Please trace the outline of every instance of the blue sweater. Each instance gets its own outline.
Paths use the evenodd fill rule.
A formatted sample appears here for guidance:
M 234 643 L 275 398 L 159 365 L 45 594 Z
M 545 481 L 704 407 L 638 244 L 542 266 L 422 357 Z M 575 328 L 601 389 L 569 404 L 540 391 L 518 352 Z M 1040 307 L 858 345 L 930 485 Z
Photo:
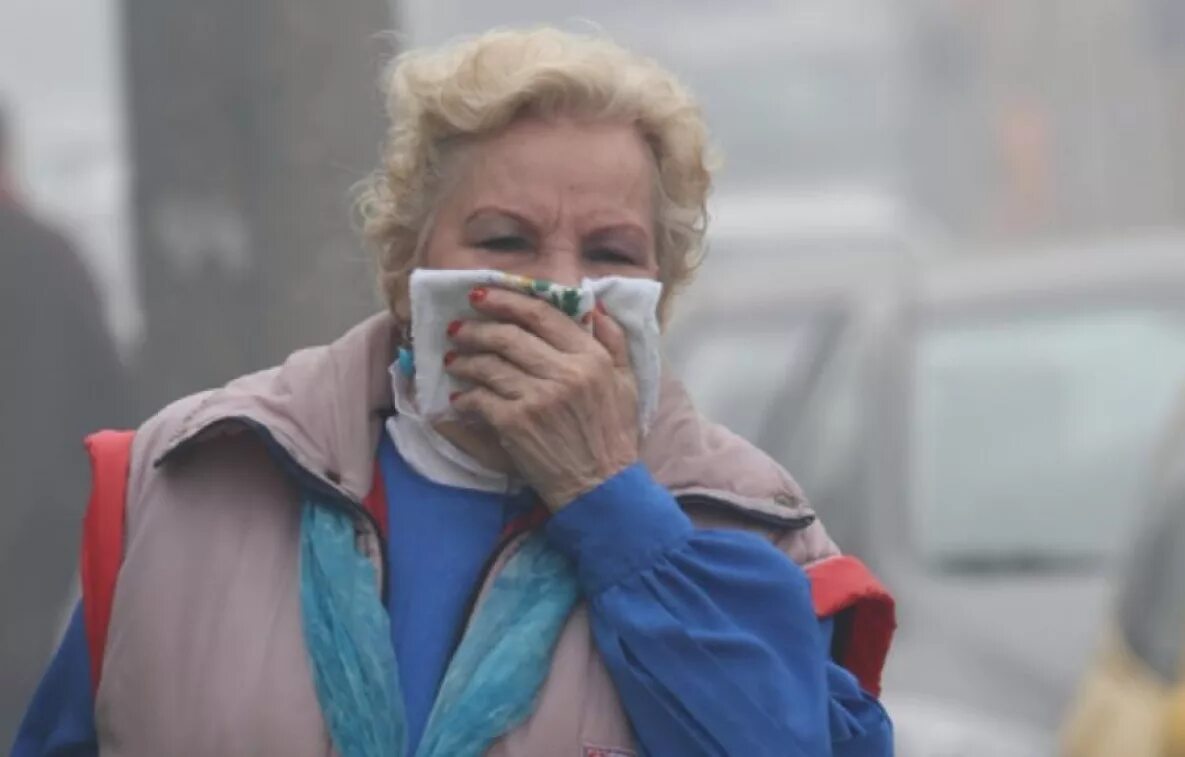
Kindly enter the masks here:
M 805 572 L 761 538 L 744 532 L 695 530 L 670 494 L 636 464 L 565 507 L 545 527 L 550 541 L 574 560 L 589 605 L 594 637 L 646 755 L 891 755 L 891 724 L 880 704 L 861 689 L 852 675 L 829 659 L 831 623 L 816 621 Z M 418 744 L 473 590 L 505 524 L 526 509 L 529 499 L 442 486 L 417 475 L 384 437 L 380 458 L 389 499 L 390 633 L 397 658 L 411 748 Z M 97 755 L 88 656 L 81 612 L 76 608 L 66 633 L 30 705 L 14 746 L 13 757 Z M 412 570 L 434 581 L 400 581 Z

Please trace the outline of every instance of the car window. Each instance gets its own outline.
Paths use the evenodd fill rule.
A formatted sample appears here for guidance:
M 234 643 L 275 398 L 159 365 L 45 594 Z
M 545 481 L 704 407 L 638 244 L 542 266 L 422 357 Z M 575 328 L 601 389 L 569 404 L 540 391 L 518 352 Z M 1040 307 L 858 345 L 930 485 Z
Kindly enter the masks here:
M 824 318 L 813 314 L 789 314 L 778 318 L 746 319 L 739 318 L 713 324 L 710 328 L 692 327 L 690 336 L 684 334 L 673 342 L 668 352 L 672 367 L 684 383 L 696 406 L 708 417 L 757 445 L 762 445 L 762 432 L 773 405 L 811 364 L 818 349 Z
M 825 518 L 829 535 L 847 551 L 864 551 L 863 526 L 867 520 L 866 501 L 866 461 L 862 455 L 868 433 L 866 408 L 862 391 L 865 386 L 863 369 L 869 345 L 853 335 L 854 329 L 847 329 L 836 350 L 828 358 L 807 401 L 801 404 L 802 412 L 796 418 L 780 417 L 771 436 L 771 454 L 791 471 L 813 505 Z
M 824 309 L 731 322 L 705 334 L 696 328 L 692 347 L 678 350 L 677 366 L 697 406 L 707 415 L 765 450 L 792 473 L 815 507 L 825 514 L 829 533 L 847 549 L 858 548 L 863 517 L 863 471 L 857 458 L 862 442 L 861 366 L 868 345 L 853 338 L 845 313 Z
M 1185 319 L 1178 310 L 1132 307 L 962 320 L 924 328 L 917 342 L 911 411 L 909 482 L 916 537 L 925 560 L 965 565 L 1093 564 L 1111 557 L 1124 542 L 1140 503 L 1145 502 L 1154 446 L 1185 383 Z

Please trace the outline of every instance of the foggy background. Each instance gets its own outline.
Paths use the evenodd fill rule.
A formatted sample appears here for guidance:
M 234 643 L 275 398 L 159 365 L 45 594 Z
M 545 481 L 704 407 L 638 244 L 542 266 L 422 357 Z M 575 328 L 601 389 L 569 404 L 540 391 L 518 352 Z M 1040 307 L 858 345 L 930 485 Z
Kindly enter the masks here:
M 0 745 L 9 741 L 68 607 L 87 478 L 77 438 L 97 426 L 132 426 L 169 400 L 273 363 L 297 347 L 332 339 L 380 304 L 350 218 L 350 187 L 376 165 L 384 124 L 376 75 L 392 52 L 496 26 L 547 22 L 603 33 L 666 64 L 698 94 L 724 162 L 714 191 L 706 272 L 672 325 L 668 352 L 706 412 L 758 443 L 797 475 L 841 546 L 869 562 L 899 597 L 901 629 L 887 676 L 886 703 L 897 720 L 901 754 L 1048 754 L 1115 628 L 1166 687 L 1174 683 L 1185 632 L 1185 576 L 1144 602 L 1182 608 L 1142 636 L 1115 614 L 1149 521 L 1158 511 L 1158 497 L 1181 452 L 1171 442 L 1185 383 L 1185 3 L 1177 0 L 700 0 L 676 2 L 379 2 L 116 0 L 6 0 L 0 7 L 0 101 L 9 125 L 10 201 L 67 239 L 91 278 L 70 291 L 14 265 L 0 268 L 5 295 L 32 295 L 32 310 L 4 310 L 4 366 L 31 363 L 29 341 L 68 342 L 78 333 L 53 297 L 93 288 L 95 339 L 30 368 L 35 375 L 0 398 L 5 479 L 25 482 L 0 517 L 1 615 L 0 653 Z M 100 382 L 94 348 L 119 361 Z M 1147 569 L 1159 576 L 1180 551 L 1172 546 Z M 32 457 L 55 459 L 48 472 L 30 473 Z M 0 255 L 14 261 L 14 235 L 0 239 Z

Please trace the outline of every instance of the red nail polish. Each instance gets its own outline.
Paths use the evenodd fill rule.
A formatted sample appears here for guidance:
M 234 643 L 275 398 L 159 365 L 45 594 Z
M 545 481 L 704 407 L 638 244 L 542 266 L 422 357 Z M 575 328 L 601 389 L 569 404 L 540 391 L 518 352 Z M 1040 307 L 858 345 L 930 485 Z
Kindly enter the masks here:
M 459 320 L 455 320 L 450 322 L 447 328 L 447 335 L 454 338 L 461 328 L 463 324 L 463 322 Z
M 484 300 L 488 294 L 488 289 L 485 287 L 477 287 L 472 289 L 469 295 L 470 302 L 475 304 L 484 301 Z
M 454 351 L 447 351 L 443 358 L 443 362 L 445 366 L 449 365 L 454 361 L 458 354 Z
M 449 398 L 450 403 L 455 401 L 460 395 L 462 393 L 458 392 L 454 392 L 450 393 Z

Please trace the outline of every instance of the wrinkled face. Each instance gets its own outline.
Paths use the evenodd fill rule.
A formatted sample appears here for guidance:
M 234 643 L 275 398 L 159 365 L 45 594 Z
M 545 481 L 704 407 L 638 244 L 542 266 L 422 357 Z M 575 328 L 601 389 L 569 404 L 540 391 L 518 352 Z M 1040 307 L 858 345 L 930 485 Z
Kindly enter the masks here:
M 435 221 L 421 260 L 422 266 L 441 269 L 493 269 L 574 286 L 585 277 L 624 276 L 657 278 L 658 268 L 654 238 L 654 165 L 648 147 L 635 128 L 627 124 L 585 123 L 572 120 L 521 119 L 494 135 L 463 148 L 436 209 Z

